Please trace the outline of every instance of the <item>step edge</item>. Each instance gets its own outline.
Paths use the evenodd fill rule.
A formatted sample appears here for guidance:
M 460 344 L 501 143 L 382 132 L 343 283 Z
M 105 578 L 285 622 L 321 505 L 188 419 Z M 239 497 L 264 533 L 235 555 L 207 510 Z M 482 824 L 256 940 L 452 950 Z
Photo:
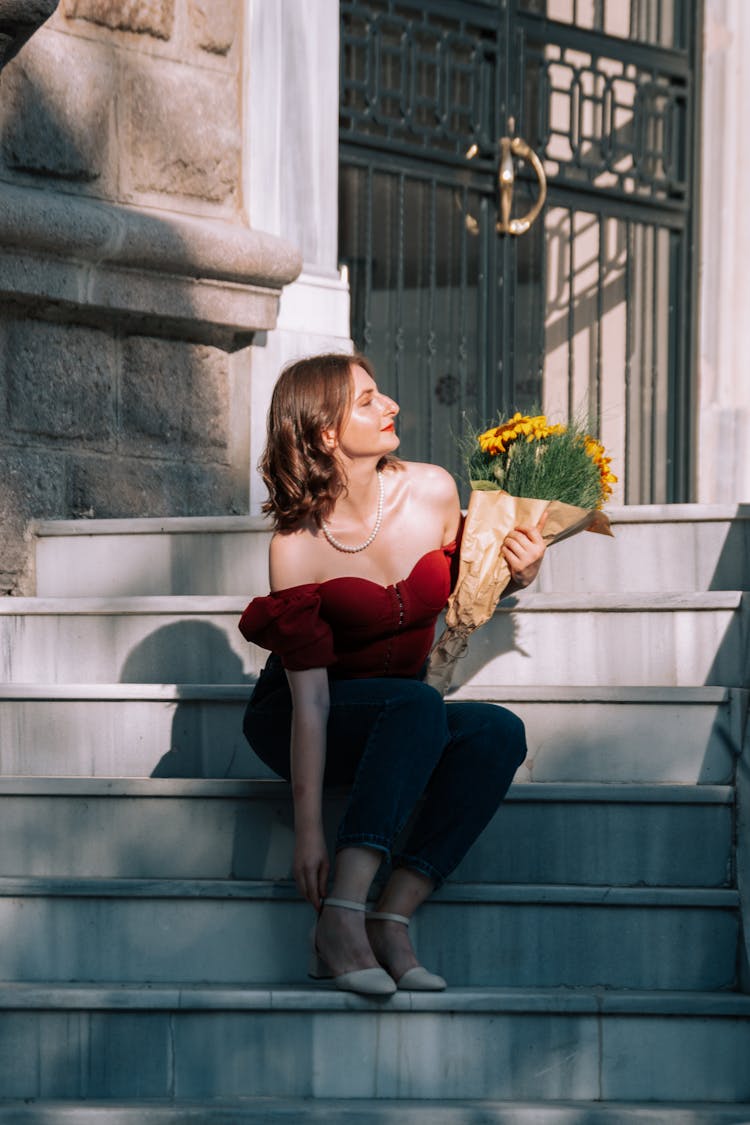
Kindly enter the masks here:
M 192 595 L 131 595 L 92 597 L 0 597 L 0 616 L 51 616 L 166 615 L 186 612 L 197 616 L 206 615 L 242 614 L 251 595 Z M 649 593 L 525 593 L 507 598 L 499 604 L 496 613 L 543 612 L 581 613 L 586 612 L 643 612 L 666 613 L 680 611 L 706 612 L 731 610 L 742 608 L 745 592 L 737 590 Z
M 750 1118 L 750 1103 L 739 1102 L 675 1101 L 640 1101 L 551 1099 L 547 1101 L 481 1098 L 442 1098 L 436 1103 L 425 1099 L 385 1098 L 276 1097 L 268 1095 L 247 1095 L 233 1098 L 226 1096 L 201 1100 L 193 1098 L 155 1099 L 62 1099 L 57 1098 L 3 1099 L 0 1103 L 0 1123 L 9 1114 L 19 1114 L 33 1123 L 37 1110 L 59 1113 L 61 1124 L 82 1111 L 86 1120 L 96 1112 L 106 1121 L 109 1113 L 153 1114 L 157 1124 L 163 1114 L 170 1123 L 176 1110 L 188 1114 L 187 1120 L 193 1120 L 192 1113 L 239 1113 L 238 1121 L 245 1121 L 244 1113 L 254 1114 L 259 1110 L 279 1110 L 283 1115 L 280 1120 L 289 1123 L 288 1113 L 298 1110 L 308 1114 L 330 1113 L 337 1122 L 343 1119 L 335 1114 L 342 1109 L 355 1114 L 383 1114 L 382 1121 L 392 1121 L 387 1115 L 395 1111 L 406 1115 L 404 1121 L 410 1122 L 415 1114 L 428 1114 L 439 1123 L 448 1114 L 452 1125 L 457 1121 L 454 1115 L 457 1110 L 466 1110 L 501 1113 L 503 1121 L 509 1120 L 506 1115 L 521 1111 L 525 1124 L 571 1125 L 570 1113 L 595 1115 L 598 1121 L 601 1111 L 622 1113 L 622 1121 L 638 1125 L 638 1113 L 648 1113 L 649 1123 L 662 1118 L 667 1124 L 674 1119 L 680 1125 L 719 1125 L 746 1125 Z M 547 1115 L 539 1119 L 525 1116 L 531 1113 Z M 689 1118 L 672 1118 L 672 1114 L 690 1114 Z M 262 1122 L 269 1125 L 275 1120 L 273 1114 Z M 252 1121 L 261 1122 L 254 1115 Z M 152 1117 L 142 1119 L 147 1123 Z
M 99 797 L 103 799 L 138 797 L 160 799 L 226 799 L 291 801 L 291 788 L 289 783 L 280 779 L 192 779 L 170 778 L 93 777 L 0 775 L 0 796 L 41 797 Z M 526 803 L 545 802 L 686 805 L 732 805 L 734 800 L 734 787 L 729 785 L 661 783 L 603 782 L 532 782 L 513 783 L 506 796 L 505 801 Z M 344 787 L 328 789 L 325 798 L 331 800 L 345 800 L 348 790 Z
M 32 534 L 39 538 L 100 534 L 104 535 L 133 534 L 132 528 L 137 526 L 139 534 L 158 534 L 166 532 L 209 533 L 216 531 L 240 532 L 271 529 L 267 520 L 262 516 L 236 515 L 232 516 L 141 517 L 105 518 L 86 520 L 77 519 L 60 520 L 38 519 L 31 521 L 29 526 Z M 750 504 L 739 503 L 730 505 L 675 504 L 653 505 L 615 505 L 606 507 L 606 513 L 612 525 L 642 523 L 651 524 L 728 522 L 750 520 Z
M 218 1011 L 222 1010 L 281 1011 L 392 1011 L 409 1012 L 449 1011 L 473 1014 L 521 1012 L 606 1015 L 684 1016 L 750 1019 L 750 995 L 743 993 L 574 988 L 454 988 L 442 993 L 398 993 L 385 1000 L 373 1000 L 356 994 L 341 992 L 331 985 L 303 987 L 279 984 L 257 987 L 181 983 L 137 985 L 119 983 L 19 982 L 0 984 L 0 1010 L 93 1010 L 127 1010 Z
M 739 892 L 732 888 L 612 886 L 552 884 L 445 883 L 424 906 L 429 910 L 433 905 L 455 904 L 480 906 L 510 905 L 635 907 L 737 910 L 740 902 Z M 1 876 L 0 881 L 0 899 L 20 898 L 103 899 L 181 899 L 204 900 L 210 899 L 292 903 L 305 906 L 291 880 L 200 879 L 37 876 Z
M 466 700 L 494 701 L 496 696 L 503 702 L 523 702 L 545 704 L 569 703 L 626 705 L 631 704 L 671 704 L 701 705 L 726 703 L 734 696 L 750 693 L 750 689 L 720 685 L 547 685 L 517 686 L 500 684 L 459 687 L 446 697 L 447 702 Z M 162 702 L 217 701 L 222 702 L 247 701 L 252 685 L 251 681 L 232 684 L 118 683 L 19 682 L 0 683 L 0 701 L 111 701 Z
M 163 517 L 108 518 L 87 520 L 31 520 L 29 526 L 30 533 L 40 541 L 61 538 L 77 540 L 95 537 L 125 536 L 171 535 L 271 533 L 273 529 L 269 520 L 262 516 L 244 516 L 184 517 Z
M 290 1125 L 302 1121 L 340 1125 L 391 1125 L 397 1120 L 400 1125 L 451 1125 L 473 1121 L 499 1125 L 571 1125 L 571 1121 L 591 1125 L 721 1125 L 748 1125 L 750 1121 L 750 1102 L 620 1102 L 611 1100 L 571 1101 L 553 1099 L 549 1102 L 485 1099 L 442 1099 L 431 1104 L 428 1100 L 345 1098 L 274 1098 L 259 1096 L 231 1100 L 224 1098 L 199 1101 L 178 1099 L 120 1101 L 29 1099 L 20 1103 L 11 1099 L 0 1102 L 0 1121 L 15 1125 L 108 1125 L 171 1125 L 187 1123 L 225 1125 Z

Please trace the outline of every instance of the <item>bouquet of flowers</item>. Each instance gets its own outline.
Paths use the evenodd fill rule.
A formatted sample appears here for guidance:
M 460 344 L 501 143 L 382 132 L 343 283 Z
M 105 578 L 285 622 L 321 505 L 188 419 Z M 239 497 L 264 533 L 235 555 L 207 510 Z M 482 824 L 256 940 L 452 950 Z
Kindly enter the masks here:
M 511 580 L 510 570 L 499 551 L 507 534 L 516 526 L 537 525 L 544 511 L 548 512 L 542 536 L 549 545 L 585 529 L 611 536 L 609 519 L 601 510 L 616 480 L 603 446 L 578 423 L 550 425 L 545 415 L 516 415 L 476 436 L 470 443 L 467 461 L 472 492 L 462 535 L 458 577 L 446 610 L 446 628 L 431 652 L 425 681 L 444 693 L 449 688 L 456 661 L 466 652 L 471 633 L 492 617 L 499 599 Z

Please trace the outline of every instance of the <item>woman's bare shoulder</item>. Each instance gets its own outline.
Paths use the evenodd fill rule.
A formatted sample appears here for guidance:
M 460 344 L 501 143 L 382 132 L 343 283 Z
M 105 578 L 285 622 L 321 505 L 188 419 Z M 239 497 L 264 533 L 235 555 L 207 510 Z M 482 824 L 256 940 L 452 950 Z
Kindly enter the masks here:
M 408 478 L 424 497 L 436 502 L 458 500 L 458 494 L 455 480 L 449 472 L 440 466 L 431 463 L 413 462 L 402 462 Z
M 310 551 L 312 536 L 309 528 L 303 526 L 290 531 L 276 531 L 272 537 L 269 548 L 269 578 L 272 591 L 281 590 L 311 582 Z
M 405 467 L 413 491 L 413 495 L 419 505 L 439 516 L 442 524 L 442 543 L 450 543 L 457 535 L 461 515 L 459 495 L 454 478 L 444 468 L 430 463 L 406 462 Z

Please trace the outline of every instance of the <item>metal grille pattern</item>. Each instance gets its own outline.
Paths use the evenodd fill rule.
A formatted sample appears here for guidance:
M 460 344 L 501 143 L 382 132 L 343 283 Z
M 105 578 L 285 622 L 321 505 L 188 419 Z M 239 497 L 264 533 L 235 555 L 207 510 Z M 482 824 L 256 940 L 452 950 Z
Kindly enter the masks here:
M 688 95 L 682 59 L 670 74 L 661 58 L 650 66 L 615 57 L 611 47 L 606 54 L 569 47 L 558 43 L 528 38 L 525 85 L 528 114 L 521 125 L 532 146 L 544 160 L 548 178 L 560 184 L 589 183 L 601 189 L 613 189 L 654 199 L 684 200 L 687 193 L 685 152 L 688 123 Z
M 585 408 L 617 463 L 621 480 L 620 499 L 626 503 L 667 503 L 679 486 L 671 459 L 674 417 L 669 404 L 680 399 L 680 389 L 670 381 L 678 365 L 670 363 L 670 349 L 678 348 L 677 361 L 685 359 L 669 333 L 671 296 L 685 263 L 681 235 L 662 226 L 568 208 L 552 207 L 547 211 L 545 229 L 546 253 L 537 259 L 542 269 L 534 281 L 547 293 L 538 364 L 537 398 L 553 416 L 576 416 Z
M 695 54 L 682 47 L 687 27 L 700 24 L 698 0 L 342 0 L 340 253 L 351 274 L 353 339 L 374 360 L 380 384 L 401 404 L 400 431 L 404 456 L 439 462 L 461 476 L 460 437 L 465 428 L 511 410 L 540 404 L 557 419 L 588 415 L 613 456 L 620 481 L 616 502 L 657 503 L 690 499 L 691 309 Z M 512 112 L 520 133 L 544 161 L 549 190 L 544 215 L 522 238 L 498 237 L 497 142 Z M 516 166 L 515 214 L 527 212 L 536 191 L 527 165 Z M 475 160 L 465 158 L 471 142 L 481 149 Z
M 599 31 L 611 37 L 618 37 L 655 46 L 685 48 L 685 20 L 689 17 L 690 5 L 681 0 L 520 0 L 519 11 L 550 16 L 557 21 L 573 25 L 580 29 Z
M 497 137 L 498 59 L 494 18 L 472 20 L 460 13 L 450 17 L 418 3 L 398 3 L 394 0 L 342 0 L 341 68 L 341 139 L 367 139 L 372 144 L 383 144 L 391 151 L 408 148 L 439 159 L 462 159 L 472 140 L 485 147 Z
M 463 218 L 468 211 L 479 213 L 482 223 L 495 222 L 480 195 L 466 186 L 457 188 L 452 177 L 424 170 L 389 170 L 364 160 L 341 168 L 340 219 L 342 245 L 349 249 L 348 261 L 354 306 L 352 317 L 356 343 L 375 363 L 379 383 L 400 403 L 399 432 L 405 454 L 415 459 L 441 463 L 459 475 L 461 466 L 456 439 L 461 435 L 465 413 L 476 419 L 496 407 L 487 403 L 489 348 L 497 318 L 489 320 L 482 278 L 488 267 L 486 230 L 478 238 L 470 234 Z

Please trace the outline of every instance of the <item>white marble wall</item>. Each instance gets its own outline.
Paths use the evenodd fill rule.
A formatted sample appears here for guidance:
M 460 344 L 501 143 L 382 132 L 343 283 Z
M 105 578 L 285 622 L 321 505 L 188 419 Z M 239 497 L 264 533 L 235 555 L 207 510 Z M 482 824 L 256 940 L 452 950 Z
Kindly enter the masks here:
M 265 491 L 255 468 L 264 443 L 265 419 L 273 384 L 281 368 L 293 359 L 327 350 L 351 352 L 348 284 L 338 273 L 338 140 L 339 0 L 247 0 L 246 38 L 245 137 L 243 175 L 245 204 L 251 226 L 283 235 L 301 250 L 305 264 L 301 278 L 284 291 L 277 328 L 251 347 L 250 512 L 258 514 Z
M 747 199 L 747 186 L 750 181 L 750 147 L 747 141 L 747 123 L 750 116 L 750 9 L 747 0 L 706 0 L 705 15 L 700 267 L 700 322 L 698 416 L 696 429 L 699 445 L 696 500 L 706 503 L 742 502 L 750 499 L 750 317 L 750 210 Z
M 286 364 L 303 357 L 328 351 L 351 353 L 352 345 L 349 336 L 349 297 L 348 284 L 337 277 L 332 278 L 314 274 L 303 274 L 299 280 L 286 288 L 282 294 L 277 329 L 266 334 L 262 342 L 251 347 L 250 423 L 250 515 L 260 514 L 260 506 L 267 493 L 256 468 L 265 440 L 266 416 L 273 386 L 280 371 Z
M 338 94 L 339 0 L 249 0 L 247 88 L 249 143 L 244 171 L 246 203 L 252 227 L 281 234 L 302 250 L 306 270 L 337 272 Z

